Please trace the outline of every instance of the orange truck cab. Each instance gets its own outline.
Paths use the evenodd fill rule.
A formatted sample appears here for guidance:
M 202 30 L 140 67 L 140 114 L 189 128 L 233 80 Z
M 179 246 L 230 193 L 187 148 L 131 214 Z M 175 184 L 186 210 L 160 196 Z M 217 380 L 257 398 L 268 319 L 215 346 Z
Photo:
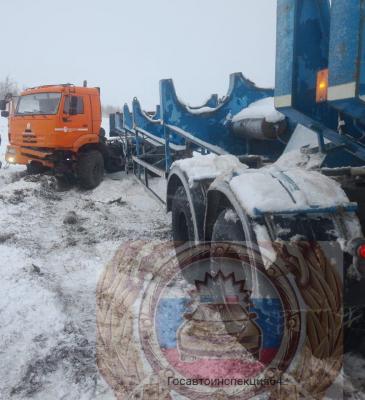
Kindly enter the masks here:
M 9 117 L 9 144 L 6 154 L 7 163 L 26 165 L 29 172 L 33 173 L 46 169 L 53 169 L 56 176 L 76 177 L 82 186 L 90 189 L 98 186 L 103 177 L 104 169 L 111 170 L 119 170 L 123 168 L 123 162 L 122 145 L 115 142 L 108 142 L 105 137 L 105 132 L 101 127 L 102 116 L 101 111 L 100 88 L 79 87 L 69 84 L 49 86 L 42 86 L 25 90 L 17 99 L 0 101 L 2 116 Z

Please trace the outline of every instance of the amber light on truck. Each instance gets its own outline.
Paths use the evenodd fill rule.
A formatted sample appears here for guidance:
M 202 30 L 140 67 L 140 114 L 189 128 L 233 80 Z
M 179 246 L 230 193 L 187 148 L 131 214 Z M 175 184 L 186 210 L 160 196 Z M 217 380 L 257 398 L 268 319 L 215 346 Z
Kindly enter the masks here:
M 316 102 L 318 103 L 327 101 L 328 95 L 328 83 L 329 73 L 328 69 L 326 69 L 318 72 L 317 76 L 316 95 Z

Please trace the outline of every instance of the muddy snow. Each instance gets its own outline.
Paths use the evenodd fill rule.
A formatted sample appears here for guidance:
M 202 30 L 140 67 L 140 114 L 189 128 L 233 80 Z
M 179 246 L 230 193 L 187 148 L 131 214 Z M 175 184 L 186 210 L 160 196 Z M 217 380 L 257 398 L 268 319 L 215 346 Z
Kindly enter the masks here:
M 122 242 L 137 239 L 168 239 L 170 234 L 169 222 L 163 206 L 142 187 L 132 176 L 120 173 L 106 176 L 104 182 L 94 191 L 82 191 L 75 187 L 60 191 L 54 178 L 50 176 L 27 176 L 21 166 L 12 166 L 0 170 L 0 256 L 1 278 L 0 313 L 1 327 L 0 356 L 0 399 L 114 399 L 113 394 L 99 374 L 95 362 L 96 325 L 95 320 L 95 292 L 98 279 L 104 267 Z M 2 119 L 0 131 L 3 140 L 0 149 L 2 162 L 6 145 L 6 121 Z

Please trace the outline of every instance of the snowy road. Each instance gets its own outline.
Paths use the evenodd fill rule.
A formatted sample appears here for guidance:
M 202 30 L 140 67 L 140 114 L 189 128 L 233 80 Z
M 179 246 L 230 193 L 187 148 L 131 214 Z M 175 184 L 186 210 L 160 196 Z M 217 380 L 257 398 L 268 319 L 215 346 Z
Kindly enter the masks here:
M 169 222 L 164 209 L 133 177 L 120 174 L 109 175 L 97 189 L 87 192 L 75 188 L 60 192 L 53 177 L 47 176 L 25 176 L 23 167 L 14 166 L 0 170 L 0 257 L 1 279 L 0 313 L 1 327 L 0 356 L 0 399 L 113 399 L 113 395 L 100 376 L 95 363 L 95 291 L 97 282 L 103 268 L 120 244 L 128 240 L 169 238 Z M 2 160 L 5 149 L 6 120 L 2 119 L 0 129 L 3 141 L 0 151 Z

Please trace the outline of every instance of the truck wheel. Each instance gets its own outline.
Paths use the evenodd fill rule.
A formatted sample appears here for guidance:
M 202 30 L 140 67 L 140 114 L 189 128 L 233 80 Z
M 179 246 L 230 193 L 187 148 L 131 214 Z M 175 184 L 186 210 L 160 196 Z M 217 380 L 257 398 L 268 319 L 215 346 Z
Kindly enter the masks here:
M 104 170 L 104 163 L 102 154 L 96 150 L 93 150 L 80 154 L 78 159 L 77 166 L 77 173 L 79 181 L 81 187 L 85 189 L 93 189 L 97 187 L 101 182 L 103 178 Z
M 106 154 L 104 160 L 105 166 L 105 170 L 109 173 L 113 173 L 121 171 L 125 169 L 126 158 L 124 152 L 123 146 L 119 143 L 109 143 L 106 149 Z
M 34 175 L 38 174 L 43 173 L 46 169 L 43 165 L 37 162 L 32 162 L 28 164 L 27 163 L 26 169 L 27 167 L 27 173 L 30 175 Z
M 176 248 L 188 242 L 194 242 L 194 229 L 192 213 L 191 214 L 190 205 L 184 187 L 180 186 L 176 191 L 172 201 L 172 223 L 173 237 L 174 243 Z

